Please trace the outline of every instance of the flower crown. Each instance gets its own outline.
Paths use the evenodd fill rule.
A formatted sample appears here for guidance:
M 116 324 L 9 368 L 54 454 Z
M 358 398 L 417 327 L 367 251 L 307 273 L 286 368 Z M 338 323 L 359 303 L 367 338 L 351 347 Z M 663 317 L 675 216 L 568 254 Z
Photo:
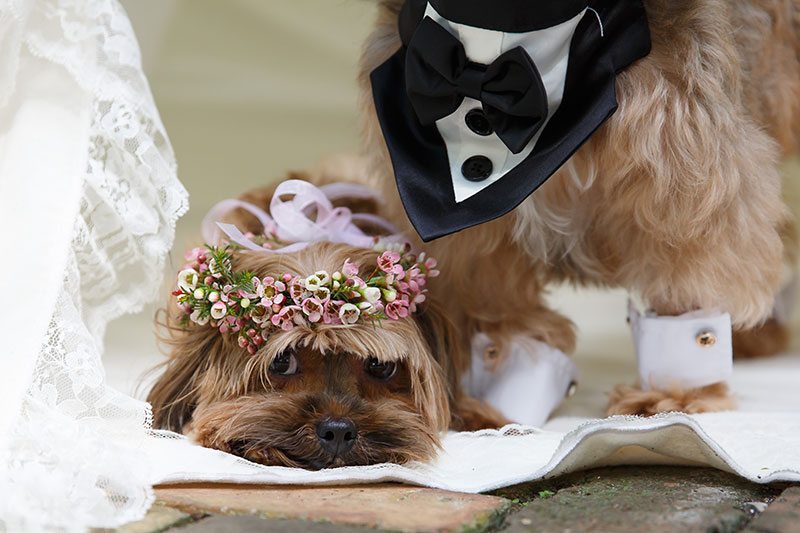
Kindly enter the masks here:
M 233 268 L 233 245 L 215 246 L 206 244 L 206 248 L 195 248 L 185 255 L 188 262 L 178 276 L 177 289 L 172 293 L 182 314 L 181 323 L 185 328 L 191 323 L 218 329 L 220 334 L 236 335 L 238 345 L 254 355 L 270 334 L 280 330 L 288 331 L 299 325 L 319 323 L 348 326 L 361 322 L 374 322 L 385 319 L 396 320 L 407 317 L 417 310 L 417 305 L 425 301 L 427 279 L 438 275 L 436 261 L 422 253 L 418 256 L 411 253 L 408 245 L 392 245 L 378 256 L 375 269 L 363 278 L 358 276 L 359 268 L 347 259 L 339 272 L 319 271 L 305 277 L 289 273 L 261 278 L 248 271 L 238 271 Z

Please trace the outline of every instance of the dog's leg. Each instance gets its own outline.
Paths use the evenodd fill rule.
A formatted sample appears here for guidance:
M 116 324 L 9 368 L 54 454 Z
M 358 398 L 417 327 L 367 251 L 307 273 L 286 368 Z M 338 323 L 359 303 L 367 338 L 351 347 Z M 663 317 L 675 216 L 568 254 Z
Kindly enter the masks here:
M 791 339 L 791 332 L 790 323 L 797 301 L 800 288 L 800 274 L 798 270 L 798 235 L 796 226 L 788 223 L 781 231 L 784 248 L 784 272 L 781 291 L 776 296 L 771 316 L 763 323 L 752 328 L 735 330 L 733 334 L 733 350 L 735 358 L 754 358 L 765 357 L 784 352 L 788 349 Z
M 751 82 L 742 67 L 741 54 L 734 39 L 736 32 L 727 12 L 717 4 L 655 1 L 648 5 L 654 51 L 618 77 L 619 111 L 593 138 L 580 158 L 588 156 L 598 169 L 598 180 L 586 196 L 591 223 L 584 240 L 604 270 L 602 282 L 623 287 L 639 297 L 658 316 L 680 315 L 697 310 L 717 310 L 730 313 L 734 329 L 756 328 L 770 316 L 783 271 L 783 246 L 780 233 L 789 216 L 782 200 L 778 145 L 768 135 L 761 118 L 749 111 L 742 88 Z M 717 410 L 732 405 L 723 383 L 714 387 L 674 392 L 666 390 L 645 392 L 621 387 L 612 396 L 609 412 L 646 414 L 668 410 Z
M 507 365 L 522 353 L 527 353 L 525 347 L 535 343 L 521 343 L 521 339 L 534 339 L 551 347 L 563 355 L 574 351 L 575 335 L 572 323 L 568 319 L 549 308 L 543 299 L 543 275 L 539 265 L 518 249 L 508 234 L 514 220 L 502 219 L 427 244 L 430 255 L 437 258 L 445 274 L 430 285 L 431 297 L 444 306 L 451 321 L 457 325 L 459 335 L 468 345 L 480 334 L 484 334 L 492 354 L 487 356 L 487 379 L 494 375 L 498 381 L 493 385 L 501 388 Z M 476 429 L 488 425 L 498 425 L 492 410 L 486 411 L 486 403 L 478 403 L 461 392 L 459 383 L 453 410 L 462 421 L 453 427 Z M 531 403 L 548 412 L 552 407 L 552 387 L 540 387 L 533 381 L 518 401 Z M 464 351 L 453 364 L 457 376 L 470 375 L 474 377 L 473 353 Z M 547 358 L 534 349 L 529 356 L 542 365 L 538 375 L 556 371 L 543 362 Z M 517 409 L 513 414 L 496 403 L 504 416 L 501 423 L 520 414 Z M 557 399 L 561 400 L 568 387 L 567 382 Z M 534 423 L 530 420 L 515 419 L 515 422 Z

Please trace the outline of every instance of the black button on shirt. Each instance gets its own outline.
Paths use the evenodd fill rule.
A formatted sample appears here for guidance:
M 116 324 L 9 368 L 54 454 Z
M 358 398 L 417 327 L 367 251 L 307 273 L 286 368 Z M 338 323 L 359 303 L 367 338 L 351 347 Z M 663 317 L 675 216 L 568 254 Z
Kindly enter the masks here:
M 483 181 L 491 175 L 493 170 L 493 165 L 490 159 L 485 156 L 477 155 L 469 158 L 463 163 L 461 171 L 463 175 L 467 180 L 475 182 Z
M 465 119 L 466 124 L 471 131 L 476 134 L 482 136 L 490 136 L 494 131 L 489 121 L 481 109 L 473 109 L 466 114 Z

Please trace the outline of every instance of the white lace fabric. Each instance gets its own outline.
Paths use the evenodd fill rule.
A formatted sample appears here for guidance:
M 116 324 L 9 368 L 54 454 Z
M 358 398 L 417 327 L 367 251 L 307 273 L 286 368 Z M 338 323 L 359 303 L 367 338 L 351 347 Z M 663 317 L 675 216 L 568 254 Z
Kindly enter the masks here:
M 2 379 L 25 394 L 4 391 L 0 451 L 0 523 L 10 530 L 75 529 L 116 526 L 143 516 L 153 499 L 148 462 L 141 449 L 150 428 L 150 406 L 106 386 L 101 358 L 103 335 L 107 322 L 125 313 L 136 312 L 156 296 L 166 257 L 172 245 L 176 220 L 188 209 L 187 193 L 177 179 L 174 156 L 141 68 L 138 46 L 124 10 L 114 0 L 0 0 L 0 196 L 7 254 L 2 269 L 4 295 L 21 305 L 2 309 Z M 28 147 L 27 157 L 19 156 L 18 144 Z M 29 251 L 19 261 L 15 250 Z
M 584 375 L 577 393 L 541 429 L 512 425 L 499 430 L 488 430 L 471 433 L 451 433 L 444 438 L 442 451 L 433 462 L 401 465 L 389 464 L 310 471 L 299 469 L 263 466 L 220 452 L 193 445 L 182 436 L 160 431 L 144 444 L 151 458 L 153 483 L 178 483 L 195 481 L 278 484 L 309 484 L 326 485 L 396 481 L 462 492 L 483 492 L 515 484 L 595 467 L 622 464 L 706 465 L 733 473 L 757 483 L 784 481 L 800 483 L 800 393 L 796 386 L 796 377 L 800 371 L 800 356 L 788 355 L 736 365 L 731 382 L 739 403 L 737 411 L 689 415 L 682 413 L 665 413 L 652 417 L 619 416 L 607 418 L 595 418 L 602 412 L 608 380 L 619 381 L 619 365 L 607 364 L 600 372 Z M 627 375 L 635 376 L 635 363 L 631 357 Z

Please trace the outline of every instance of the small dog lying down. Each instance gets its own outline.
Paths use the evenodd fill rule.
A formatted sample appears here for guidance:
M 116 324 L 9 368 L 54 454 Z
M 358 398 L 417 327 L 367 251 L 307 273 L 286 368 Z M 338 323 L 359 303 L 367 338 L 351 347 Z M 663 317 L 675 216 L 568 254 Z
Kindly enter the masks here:
M 163 372 L 149 395 L 157 427 L 183 432 L 202 445 L 223 450 L 263 464 L 319 469 L 328 467 L 430 459 L 438 449 L 440 433 L 448 429 L 469 430 L 503 426 L 507 421 L 489 406 L 462 394 L 457 378 L 468 360 L 468 350 L 424 287 L 436 273 L 434 261 L 402 251 L 385 252 L 334 242 L 317 242 L 291 253 L 267 253 L 240 248 L 198 248 L 190 252 L 166 313 L 165 340 L 171 349 Z M 239 208 L 226 218 L 242 231 L 258 235 L 268 233 L 259 221 Z M 374 200 L 344 197 L 335 203 L 362 212 L 376 208 Z M 270 204 L 271 190 L 249 193 L 243 199 L 263 209 Z M 350 301 L 343 291 L 349 285 L 365 294 Z M 366 231 L 375 232 L 374 220 L 367 217 L 358 223 Z

